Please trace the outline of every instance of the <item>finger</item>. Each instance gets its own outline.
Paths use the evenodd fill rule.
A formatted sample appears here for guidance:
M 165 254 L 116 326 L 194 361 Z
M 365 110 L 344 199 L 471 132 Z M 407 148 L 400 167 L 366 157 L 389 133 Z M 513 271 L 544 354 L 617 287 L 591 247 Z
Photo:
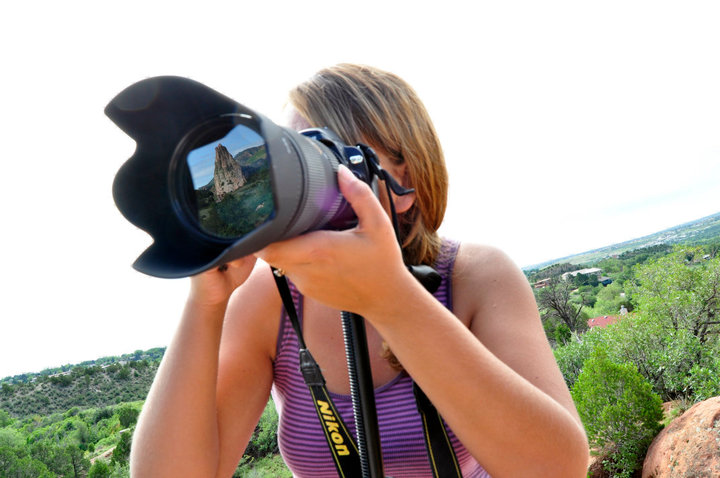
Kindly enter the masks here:
M 255 256 L 261 259 L 268 264 L 276 268 L 287 269 L 299 264 L 307 264 L 322 258 L 322 251 L 326 244 L 325 237 L 328 231 L 313 231 L 293 238 L 275 242 L 256 252 Z
M 372 229 L 389 221 L 386 213 L 382 206 L 370 187 L 365 183 L 357 178 L 347 167 L 341 165 L 338 169 L 338 183 L 340 191 L 351 206 L 358 218 L 358 225 L 361 229 L 365 228 Z

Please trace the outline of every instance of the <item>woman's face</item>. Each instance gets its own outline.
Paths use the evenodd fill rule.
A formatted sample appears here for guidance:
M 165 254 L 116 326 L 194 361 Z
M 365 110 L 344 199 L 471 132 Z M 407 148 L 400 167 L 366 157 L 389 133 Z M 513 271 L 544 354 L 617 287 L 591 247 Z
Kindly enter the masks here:
M 407 175 L 407 169 L 404 163 L 398 164 L 390 159 L 390 158 L 381 148 L 374 148 L 376 153 L 381 167 L 389 173 L 399 183 L 405 187 L 412 187 L 409 183 Z M 309 123 L 292 105 L 288 105 L 285 110 L 284 115 L 284 125 L 296 131 L 300 131 L 312 127 Z M 394 196 L 393 199 L 397 213 L 402 213 L 407 211 L 412 206 L 416 194 L 412 193 L 401 197 Z M 387 206 L 387 194 L 384 188 L 380 188 L 380 199 L 386 210 L 390 210 Z

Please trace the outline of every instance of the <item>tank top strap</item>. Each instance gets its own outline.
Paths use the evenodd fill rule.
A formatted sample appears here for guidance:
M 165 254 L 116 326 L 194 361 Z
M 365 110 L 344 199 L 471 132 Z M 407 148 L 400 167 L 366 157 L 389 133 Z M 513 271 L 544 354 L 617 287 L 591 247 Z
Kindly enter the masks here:
M 452 277 L 455 261 L 460 244 L 459 242 L 451 239 L 443 238 L 440 250 L 433 266 L 437 272 L 441 275 L 442 279 L 441 283 L 438 289 L 433 295 L 447 308 L 452 311 Z

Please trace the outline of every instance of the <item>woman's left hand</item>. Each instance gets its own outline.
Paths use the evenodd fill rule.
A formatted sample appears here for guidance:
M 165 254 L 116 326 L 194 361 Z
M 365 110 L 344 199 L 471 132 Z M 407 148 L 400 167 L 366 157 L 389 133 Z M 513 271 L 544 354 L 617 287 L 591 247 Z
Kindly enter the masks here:
M 340 191 L 352 207 L 358 219 L 357 227 L 343 231 L 315 231 L 287 240 L 274 243 L 257 252 L 256 256 L 273 266 L 283 270 L 303 294 L 336 309 L 354 312 L 362 315 L 371 314 L 392 299 L 393 291 L 404 282 L 412 283 L 413 279 L 403 264 L 401 252 L 389 217 L 368 185 L 355 177 L 349 169 L 341 165 L 338 171 L 338 182 Z

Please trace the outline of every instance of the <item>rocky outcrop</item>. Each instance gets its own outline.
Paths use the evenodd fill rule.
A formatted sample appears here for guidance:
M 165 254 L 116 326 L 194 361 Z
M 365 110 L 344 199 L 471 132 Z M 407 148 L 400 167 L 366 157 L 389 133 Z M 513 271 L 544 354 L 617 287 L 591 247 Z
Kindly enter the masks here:
M 701 478 L 720 477 L 720 397 L 715 397 L 696 404 L 672 422 L 659 433 L 652 443 L 647 453 L 643 467 L 642 478 L 661 478 L 690 477 Z
M 231 193 L 243 186 L 246 182 L 246 179 L 239 164 L 221 143 L 215 149 L 214 191 L 216 202 L 220 202 L 226 194 Z

